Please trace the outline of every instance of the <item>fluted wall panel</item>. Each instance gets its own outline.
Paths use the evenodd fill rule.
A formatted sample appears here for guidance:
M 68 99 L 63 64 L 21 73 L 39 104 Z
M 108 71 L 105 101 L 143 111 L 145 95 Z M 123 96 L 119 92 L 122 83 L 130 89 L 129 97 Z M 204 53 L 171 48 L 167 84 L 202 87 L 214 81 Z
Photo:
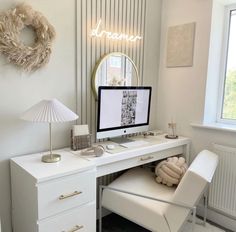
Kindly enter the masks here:
M 79 124 L 88 124 L 93 135 L 96 133 L 96 103 L 91 88 L 92 71 L 97 61 L 105 54 L 112 52 L 121 52 L 126 54 L 131 57 L 138 69 L 141 81 L 143 84 L 143 73 L 145 33 L 146 5 L 146 0 L 76 0 L 76 20 L 77 24 L 76 29 L 77 38 L 76 42 L 77 52 L 76 56 L 77 62 L 77 111 L 80 117 L 79 120 Z M 119 33 L 124 33 L 130 35 L 138 35 L 142 36 L 142 40 L 137 40 L 136 42 L 118 41 L 105 38 L 97 38 L 91 36 L 91 30 L 96 27 L 97 23 L 101 18 L 103 30 Z

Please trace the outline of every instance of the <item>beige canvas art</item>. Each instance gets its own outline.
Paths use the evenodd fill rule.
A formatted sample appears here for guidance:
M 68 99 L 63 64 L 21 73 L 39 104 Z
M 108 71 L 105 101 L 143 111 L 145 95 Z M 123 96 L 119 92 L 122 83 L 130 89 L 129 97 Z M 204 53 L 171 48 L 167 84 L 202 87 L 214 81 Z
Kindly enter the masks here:
M 193 66 L 194 41 L 195 33 L 196 23 L 190 23 L 186 24 L 169 27 L 168 31 L 167 52 L 167 67 L 184 67 Z

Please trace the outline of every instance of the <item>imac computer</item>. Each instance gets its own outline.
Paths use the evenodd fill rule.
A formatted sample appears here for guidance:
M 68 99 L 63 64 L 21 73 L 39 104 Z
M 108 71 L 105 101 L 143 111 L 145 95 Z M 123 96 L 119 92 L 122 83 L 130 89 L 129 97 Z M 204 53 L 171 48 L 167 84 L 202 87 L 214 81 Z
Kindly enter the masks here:
M 112 140 L 118 143 L 124 143 L 130 141 L 122 136 L 129 134 L 148 131 L 151 99 L 151 95 L 152 87 L 134 87 L 120 86 L 116 87 L 104 86 L 100 86 L 98 92 L 98 110 L 97 133 L 97 139 L 112 138 Z

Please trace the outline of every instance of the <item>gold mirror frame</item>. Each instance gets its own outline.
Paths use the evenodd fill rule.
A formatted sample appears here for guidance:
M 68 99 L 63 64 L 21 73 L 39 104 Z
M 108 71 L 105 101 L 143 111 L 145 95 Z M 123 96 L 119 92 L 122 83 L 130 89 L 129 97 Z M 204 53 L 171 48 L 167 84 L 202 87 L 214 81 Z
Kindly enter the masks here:
M 105 60 L 109 58 L 110 56 L 117 55 L 123 56 L 127 58 L 131 63 L 136 75 L 137 81 L 137 86 L 141 85 L 140 84 L 140 78 L 138 72 L 138 70 L 135 64 L 131 58 L 125 54 L 120 52 L 111 52 L 113 53 L 104 54 L 106 55 L 102 56 L 96 64 L 94 69 L 92 73 L 92 90 L 94 94 L 96 101 L 98 98 L 98 89 L 96 87 L 96 76 L 97 72 Z

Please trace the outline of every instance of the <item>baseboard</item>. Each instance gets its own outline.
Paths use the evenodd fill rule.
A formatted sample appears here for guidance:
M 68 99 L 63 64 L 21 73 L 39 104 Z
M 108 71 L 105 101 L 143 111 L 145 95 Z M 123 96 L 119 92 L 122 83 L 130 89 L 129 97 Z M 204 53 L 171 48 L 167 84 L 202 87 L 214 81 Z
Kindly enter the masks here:
M 207 219 L 210 221 L 214 222 L 214 223 L 219 225 L 227 229 L 234 231 L 236 231 L 236 220 L 233 219 L 219 213 L 213 210 L 209 209 L 208 208 L 207 215 Z M 199 205 L 197 209 L 197 214 L 201 216 L 203 216 L 204 212 L 204 208 L 203 205 Z

